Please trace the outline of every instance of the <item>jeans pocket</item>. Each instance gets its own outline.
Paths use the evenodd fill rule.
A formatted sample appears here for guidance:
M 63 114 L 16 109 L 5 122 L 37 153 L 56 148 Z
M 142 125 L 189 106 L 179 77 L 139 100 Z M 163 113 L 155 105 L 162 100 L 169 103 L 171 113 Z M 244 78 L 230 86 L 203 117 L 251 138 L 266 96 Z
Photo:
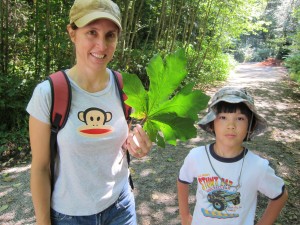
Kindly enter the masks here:
M 72 220 L 73 217 L 71 216 L 60 213 L 52 209 L 51 210 L 51 220 L 58 221 L 67 221 L 65 222 Z
M 129 207 L 133 205 L 135 205 L 134 198 L 133 194 L 129 188 L 125 188 L 121 193 L 116 203 L 116 207 L 119 208 L 124 208 L 124 209 Z

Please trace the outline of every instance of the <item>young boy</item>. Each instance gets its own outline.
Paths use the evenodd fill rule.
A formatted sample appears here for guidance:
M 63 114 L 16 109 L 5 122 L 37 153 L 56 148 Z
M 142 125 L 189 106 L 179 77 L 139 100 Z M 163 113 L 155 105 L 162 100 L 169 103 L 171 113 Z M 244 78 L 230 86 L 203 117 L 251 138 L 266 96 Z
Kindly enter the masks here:
M 181 218 L 182 225 L 213 225 L 217 224 L 224 225 L 253 225 L 254 221 L 257 202 L 257 193 L 258 191 L 270 198 L 269 205 L 256 225 L 269 225 L 273 224 L 287 200 L 287 193 L 283 180 L 275 175 L 274 171 L 269 165 L 267 160 L 260 157 L 244 147 L 243 142 L 264 131 L 267 126 L 265 119 L 258 115 L 254 105 L 253 98 L 243 89 L 231 87 L 224 87 L 217 92 L 213 97 L 209 106 L 208 114 L 197 124 L 208 133 L 215 135 L 215 143 L 199 147 L 192 149 L 186 158 L 180 171 L 177 183 L 178 191 L 179 210 Z M 188 201 L 189 191 L 189 186 L 195 177 L 197 181 L 197 186 L 196 203 L 193 216 L 189 213 L 189 205 Z

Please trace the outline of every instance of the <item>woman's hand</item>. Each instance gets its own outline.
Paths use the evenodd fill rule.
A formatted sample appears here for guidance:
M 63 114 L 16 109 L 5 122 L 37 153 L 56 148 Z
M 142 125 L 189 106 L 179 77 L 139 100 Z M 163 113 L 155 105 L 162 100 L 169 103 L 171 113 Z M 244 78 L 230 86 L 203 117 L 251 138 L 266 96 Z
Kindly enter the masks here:
M 141 125 L 139 124 L 137 124 L 135 128 L 134 128 L 132 132 L 130 132 L 126 142 L 126 145 L 127 149 L 131 155 L 137 158 L 141 158 L 147 155 L 149 152 L 152 146 L 152 143 L 149 137 L 143 129 Z

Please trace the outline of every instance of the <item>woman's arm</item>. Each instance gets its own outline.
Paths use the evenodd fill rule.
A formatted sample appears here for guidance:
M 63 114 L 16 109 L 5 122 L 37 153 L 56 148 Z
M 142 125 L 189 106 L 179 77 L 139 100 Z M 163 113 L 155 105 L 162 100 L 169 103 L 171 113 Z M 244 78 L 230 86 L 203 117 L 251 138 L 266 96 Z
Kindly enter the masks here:
M 51 190 L 50 183 L 50 125 L 42 122 L 30 116 L 29 121 L 29 130 L 31 149 L 32 153 L 31 174 L 31 190 L 37 225 L 51 225 L 50 216 L 50 194 Z
M 286 202 L 288 198 L 288 194 L 286 190 L 285 190 L 282 196 L 279 198 L 275 200 L 270 200 L 268 205 L 264 213 L 261 218 L 256 225 L 271 225 L 275 222 Z
M 189 195 L 189 185 L 187 184 L 185 184 L 179 181 L 177 181 L 178 195 L 179 212 L 180 214 L 181 220 L 181 224 L 184 225 L 190 225 L 192 221 L 192 215 L 190 214 L 189 207 L 188 199 Z

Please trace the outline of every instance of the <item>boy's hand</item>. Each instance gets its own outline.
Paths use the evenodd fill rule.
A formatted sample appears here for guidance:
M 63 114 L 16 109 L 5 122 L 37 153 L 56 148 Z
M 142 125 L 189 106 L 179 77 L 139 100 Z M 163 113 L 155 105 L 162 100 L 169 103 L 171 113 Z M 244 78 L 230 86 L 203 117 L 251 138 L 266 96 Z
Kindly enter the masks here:
M 285 188 L 284 192 L 281 197 L 275 200 L 270 200 L 268 205 L 264 213 L 261 218 L 257 223 L 256 225 L 273 225 L 276 220 L 285 204 L 288 198 L 288 193 L 286 189 Z

